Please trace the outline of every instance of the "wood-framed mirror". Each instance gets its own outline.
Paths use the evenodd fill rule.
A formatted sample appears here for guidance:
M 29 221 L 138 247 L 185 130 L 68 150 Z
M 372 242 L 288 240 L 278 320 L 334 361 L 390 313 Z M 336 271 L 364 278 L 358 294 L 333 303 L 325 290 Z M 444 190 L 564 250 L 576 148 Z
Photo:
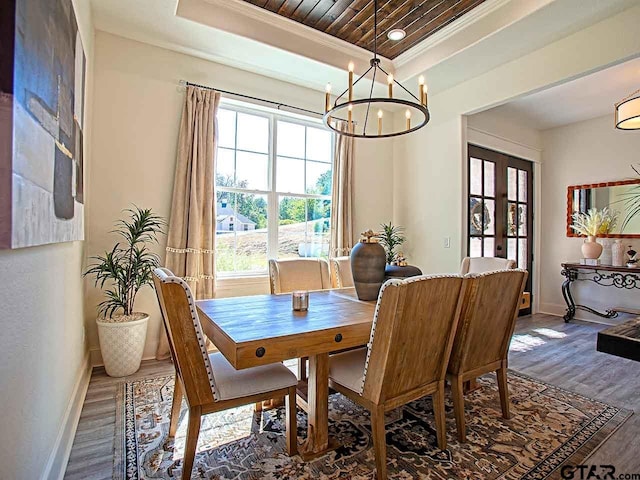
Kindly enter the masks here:
M 573 223 L 572 215 L 577 212 L 587 212 L 591 207 L 600 209 L 607 207 L 611 210 L 619 212 L 618 224 L 612 233 L 599 235 L 597 237 L 614 238 L 640 238 L 640 214 L 635 216 L 625 227 L 624 231 L 620 231 L 627 214 L 627 206 L 625 202 L 629 197 L 629 193 L 640 191 L 640 179 L 632 179 L 613 182 L 568 186 L 567 195 L 566 236 L 571 237 L 581 237 L 570 227 Z

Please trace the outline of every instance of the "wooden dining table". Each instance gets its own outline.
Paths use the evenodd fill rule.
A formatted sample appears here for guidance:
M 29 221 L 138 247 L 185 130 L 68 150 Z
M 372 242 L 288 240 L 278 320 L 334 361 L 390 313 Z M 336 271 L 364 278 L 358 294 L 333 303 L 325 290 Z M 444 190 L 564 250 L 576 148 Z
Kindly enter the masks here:
M 310 460 L 334 448 L 336 444 L 328 436 L 329 352 L 366 345 L 369 340 L 376 302 L 366 302 L 358 300 L 354 288 L 334 290 L 312 291 L 309 295 L 309 307 L 307 311 L 293 311 L 291 294 L 250 296 L 197 301 L 197 306 L 204 332 L 235 369 L 242 369 L 309 356 L 309 372 L 307 381 L 300 381 L 298 387 L 298 404 L 308 413 L 308 429 L 307 440 L 300 450 L 303 459 Z

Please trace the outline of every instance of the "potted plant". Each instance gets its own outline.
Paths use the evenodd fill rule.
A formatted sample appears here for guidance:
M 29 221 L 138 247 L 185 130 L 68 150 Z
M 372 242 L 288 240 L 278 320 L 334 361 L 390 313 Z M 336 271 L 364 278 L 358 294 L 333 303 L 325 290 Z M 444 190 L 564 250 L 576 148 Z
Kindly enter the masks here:
M 96 320 L 102 356 L 107 374 L 114 377 L 121 377 L 135 373 L 139 369 L 145 343 L 148 319 L 148 314 L 135 311 L 135 302 L 138 292 L 144 287 L 152 284 L 152 272 L 159 264 L 159 256 L 148 249 L 148 244 L 158 244 L 158 234 L 162 234 L 165 221 L 150 210 L 137 207 L 125 210 L 130 218 L 117 221 L 114 232 L 123 238 L 113 248 L 102 256 L 91 257 L 94 262 L 84 274 L 95 276 L 95 286 L 103 289 L 106 299 L 98 305 L 99 316 Z
M 403 233 L 405 228 L 398 226 L 393 226 L 391 221 L 387 224 L 381 224 L 382 232 L 378 234 L 380 244 L 384 247 L 386 254 L 386 260 L 387 264 L 392 264 L 396 255 L 396 248 L 403 244 L 406 240 Z

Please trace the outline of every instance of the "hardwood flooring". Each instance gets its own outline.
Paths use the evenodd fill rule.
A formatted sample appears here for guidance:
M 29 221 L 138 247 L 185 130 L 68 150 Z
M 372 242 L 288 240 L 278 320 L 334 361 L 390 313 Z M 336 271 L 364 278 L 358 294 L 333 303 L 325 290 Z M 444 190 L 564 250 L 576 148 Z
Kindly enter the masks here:
M 588 464 L 610 464 L 616 466 L 616 473 L 640 473 L 640 369 L 640 363 L 601 353 L 596 351 L 596 333 L 607 325 L 578 321 L 566 325 L 561 318 L 547 315 L 536 315 L 519 319 L 509 355 L 510 368 L 557 386 L 634 411 L 634 415 L 588 460 Z M 96 368 L 93 373 L 68 464 L 65 479 L 108 479 L 112 478 L 115 428 L 115 401 L 117 386 L 127 379 L 115 379 L 108 377 L 102 368 Z M 136 374 L 128 378 L 139 378 L 171 374 L 174 368 L 170 362 L 146 361 Z

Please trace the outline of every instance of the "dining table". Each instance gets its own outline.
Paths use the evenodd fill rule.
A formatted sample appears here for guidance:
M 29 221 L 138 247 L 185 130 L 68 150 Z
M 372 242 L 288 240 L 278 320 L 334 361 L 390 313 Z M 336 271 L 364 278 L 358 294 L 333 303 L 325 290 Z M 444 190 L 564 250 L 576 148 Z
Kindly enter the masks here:
M 329 437 L 328 423 L 329 403 L 329 353 L 366 345 L 369 340 L 376 302 L 359 300 L 353 288 L 309 292 L 309 305 L 306 311 L 293 311 L 291 294 L 245 296 L 202 300 L 196 302 L 203 331 L 234 368 L 239 370 L 304 357 L 309 357 L 308 378 L 298 382 L 297 404 L 308 414 L 308 428 L 306 440 L 299 450 L 302 457 L 305 461 L 315 458 L 336 447 L 336 442 Z

